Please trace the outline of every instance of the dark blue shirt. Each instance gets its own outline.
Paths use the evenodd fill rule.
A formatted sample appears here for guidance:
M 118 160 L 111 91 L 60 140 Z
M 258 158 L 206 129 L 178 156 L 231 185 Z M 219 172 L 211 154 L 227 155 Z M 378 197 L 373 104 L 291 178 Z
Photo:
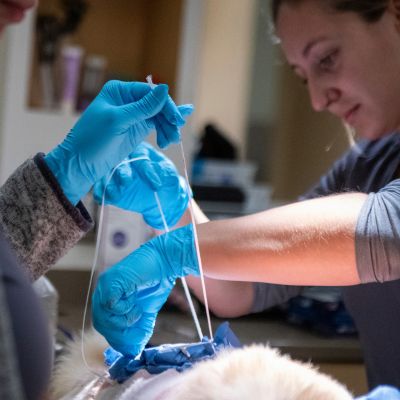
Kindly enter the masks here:
M 368 376 L 368 380 L 370 388 L 383 384 L 388 384 L 400 387 L 400 279 L 384 283 L 372 283 L 342 288 L 345 305 L 353 318 L 358 329 Z M 399 178 L 400 160 L 400 134 L 395 133 L 376 141 L 362 141 L 348 151 L 343 157 L 336 161 L 331 169 L 315 186 L 299 199 L 303 200 L 338 193 L 357 191 L 365 193 L 377 192 L 391 182 Z M 255 283 L 255 299 L 253 307 L 254 312 L 260 311 L 287 299 L 301 291 L 301 287 Z

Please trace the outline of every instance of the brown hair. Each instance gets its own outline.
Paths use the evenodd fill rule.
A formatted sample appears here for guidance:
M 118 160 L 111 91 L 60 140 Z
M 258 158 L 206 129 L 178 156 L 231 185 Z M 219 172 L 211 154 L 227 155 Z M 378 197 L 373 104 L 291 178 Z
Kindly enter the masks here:
M 390 0 L 317 0 L 315 1 L 327 6 L 332 10 L 338 12 L 354 12 L 367 22 L 371 23 L 377 21 L 381 18 L 388 6 Z M 281 5 L 286 4 L 293 5 L 300 4 L 303 0 L 271 0 L 271 7 L 273 22 L 276 23 Z

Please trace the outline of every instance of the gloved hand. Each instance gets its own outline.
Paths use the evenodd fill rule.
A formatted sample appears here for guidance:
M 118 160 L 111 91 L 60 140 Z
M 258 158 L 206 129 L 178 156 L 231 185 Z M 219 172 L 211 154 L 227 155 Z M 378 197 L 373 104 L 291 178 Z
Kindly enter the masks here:
M 46 162 L 60 184 L 65 194 L 74 205 L 89 191 L 92 185 L 104 176 L 115 166 L 132 152 L 141 141 L 155 128 L 157 132 L 157 142 L 160 147 L 165 147 L 169 144 L 180 140 L 179 127 L 185 123 L 180 111 L 168 95 L 168 87 L 164 85 L 159 85 L 152 90 L 147 83 L 112 81 L 106 83 L 99 94 L 85 111 L 62 143 L 54 148 L 45 158 Z M 181 112 L 186 112 L 188 107 L 182 105 Z
M 156 229 L 164 229 L 162 218 L 153 192 L 157 192 L 166 221 L 169 227 L 174 226 L 182 216 L 186 209 L 189 201 L 189 196 L 185 180 L 179 174 L 173 163 L 164 155 L 156 150 L 148 143 L 142 142 L 128 158 L 146 157 L 148 159 L 135 161 L 119 166 L 108 183 L 105 195 L 105 204 L 110 204 L 117 207 L 142 214 L 146 223 Z M 94 185 L 93 195 L 96 201 L 101 205 L 105 186 L 109 177 L 105 177 Z
M 381 385 L 381 386 L 376 387 L 373 391 L 363 396 L 357 398 L 356 400 L 400 400 L 400 392 L 397 388 L 385 385 Z
M 99 276 L 99 280 L 92 299 L 92 307 L 93 325 L 106 339 L 113 348 L 125 355 L 135 356 L 141 352 L 151 337 L 153 332 L 157 313 L 165 302 L 175 282 L 176 278 L 190 274 L 199 275 L 199 269 L 195 249 L 192 225 L 187 225 L 151 240 Z

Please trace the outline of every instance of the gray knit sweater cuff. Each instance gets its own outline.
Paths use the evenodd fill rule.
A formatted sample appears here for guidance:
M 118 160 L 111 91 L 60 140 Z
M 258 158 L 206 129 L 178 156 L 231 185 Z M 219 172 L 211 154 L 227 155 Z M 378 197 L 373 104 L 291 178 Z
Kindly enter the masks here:
M 43 155 L 39 154 L 33 159 L 28 160 L 17 169 L 0 189 L 0 225 L 6 237 L 16 252 L 18 259 L 26 268 L 33 281 L 43 274 L 54 264 L 92 228 L 93 222 L 86 210 L 81 203 L 74 207 L 64 195 L 58 183 L 44 161 Z

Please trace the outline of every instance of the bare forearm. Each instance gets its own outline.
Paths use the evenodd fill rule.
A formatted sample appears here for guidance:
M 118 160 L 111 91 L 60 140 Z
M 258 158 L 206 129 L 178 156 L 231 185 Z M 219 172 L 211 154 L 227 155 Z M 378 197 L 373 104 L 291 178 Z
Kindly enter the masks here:
M 360 282 L 356 267 L 354 235 L 358 216 L 366 198 L 364 194 L 355 193 L 326 197 L 297 203 L 245 217 L 202 224 L 197 226 L 204 271 L 207 276 L 216 279 L 246 281 L 258 281 L 294 285 L 352 285 Z
M 254 294 L 253 285 L 251 282 L 247 282 L 227 281 L 205 278 L 206 291 L 209 308 L 217 317 L 226 318 L 238 317 L 250 313 L 253 303 Z M 186 280 L 191 290 L 200 301 L 204 302 L 203 289 L 202 291 L 200 277 L 188 276 Z
M 251 310 L 254 294 L 252 282 L 225 281 L 212 279 L 205 277 L 205 284 L 208 304 L 211 311 L 217 316 L 223 318 L 227 318 L 238 317 L 242 315 L 248 314 Z M 200 277 L 188 276 L 186 280 L 191 290 L 200 301 L 204 303 L 204 297 Z M 201 224 L 209 221 L 196 202 L 192 201 L 192 208 L 196 224 Z M 190 216 L 186 215 L 182 222 L 183 224 L 190 223 Z

